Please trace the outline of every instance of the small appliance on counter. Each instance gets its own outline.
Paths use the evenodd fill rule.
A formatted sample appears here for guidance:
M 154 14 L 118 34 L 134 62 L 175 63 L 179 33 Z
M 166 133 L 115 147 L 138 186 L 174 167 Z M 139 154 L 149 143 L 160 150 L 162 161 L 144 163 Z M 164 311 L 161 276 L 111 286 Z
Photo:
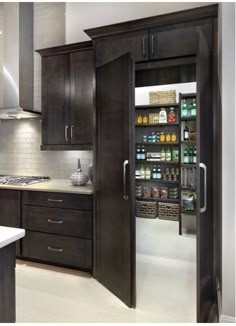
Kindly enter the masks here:
M 72 183 L 72 185 L 77 186 L 82 186 L 86 185 L 89 180 L 89 179 L 88 175 L 83 172 L 81 167 L 80 160 L 79 158 L 78 161 L 78 167 L 76 171 L 70 176 L 70 179 Z

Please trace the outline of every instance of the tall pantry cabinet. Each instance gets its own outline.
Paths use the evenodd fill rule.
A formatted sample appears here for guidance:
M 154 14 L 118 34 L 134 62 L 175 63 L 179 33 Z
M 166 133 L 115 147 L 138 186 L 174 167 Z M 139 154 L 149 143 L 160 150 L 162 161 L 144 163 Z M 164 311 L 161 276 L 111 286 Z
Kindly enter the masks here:
M 134 86 L 157 85 L 195 81 L 197 85 L 196 99 L 197 107 L 196 129 L 197 135 L 196 147 L 197 153 L 196 173 L 197 177 L 197 205 L 196 209 L 197 239 L 197 322 L 210 321 L 214 308 L 217 304 L 217 295 L 216 280 L 221 278 L 218 272 L 219 260 L 216 253 L 220 247 L 216 230 L 220 217 L 219 205 L 221 198 L 219 187 L 220 183 L 219 170 L 219 162 L 220 144 L 216 142 L 215 130 L 219 123 L 220 110 L 217 104 L 216 55 L 217 16 L 218 6 L 214 5 L 196 9 L 92 29 L 85 31 L 93 40 L 96 56 L 96 108 L 95 167 L 96 171 L 95 180 L 95 235 L 94 276 L 104 285 L 130 307 L 135 307 L 136 302 L 135 283 L 135 121 Z

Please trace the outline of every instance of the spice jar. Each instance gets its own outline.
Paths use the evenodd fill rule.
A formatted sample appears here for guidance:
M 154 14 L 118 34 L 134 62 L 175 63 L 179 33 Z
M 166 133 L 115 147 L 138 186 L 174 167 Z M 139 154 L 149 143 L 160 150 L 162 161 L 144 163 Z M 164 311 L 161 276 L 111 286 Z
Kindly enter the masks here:
M 165 138 L 166 142 L 170 142 L 171 140 L 171 135 L 168 133 L 167 132 L 166 139 Z
M 174 132 L 171 136 L 171 142 L 176 142 L 177 140 L 176 132 L 175 134 Z
M 143 124 L 148 124 L 148 117 L 146 113 L 145 115 L 144 115 L 142 120 Z
M 143 122 L 142 115 L 139 114 L 136 118 L 136 123 L 138 124 L 142 124 Z

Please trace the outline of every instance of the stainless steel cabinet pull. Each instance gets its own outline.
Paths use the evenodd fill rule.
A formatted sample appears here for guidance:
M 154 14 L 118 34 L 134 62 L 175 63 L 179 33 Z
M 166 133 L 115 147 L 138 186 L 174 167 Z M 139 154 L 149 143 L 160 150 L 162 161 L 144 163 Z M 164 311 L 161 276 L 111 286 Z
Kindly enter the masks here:
M 68 141 L 68 125 L 66 125 L 65 128 L 65 140 Z
M 206 211 L 207 209 L 207 168 L 205 164 L 204 163 L 200 163 L 199 165 L 201 169 L 202 167 L 204 174 L 204 203 L 203 207 L 200 207 L 200 213 L 202 213 Z
M 64 222 L 62 221 L 57 221 L 49 219 L 48 220 L 49 223 L 57 224 L 61 224 Z
M 151 38 L 151 54 L 153 57 L 154 53 L 154 35 L 152 35 Z
M 61 199 L 50 199 L 49 197 L 48 202 L 54 202 L 61 203 L 64 201 Z
M 127 191 L 126 188 L 126 168 L 128 164 L 128 160 L 125 160 L 123 163 L 123 196 L 124 200 L 128 200 L 129 199 L 127 194 L 126 191 Z
M 145 35 L 142 39 L 142 51 L 143 57 L 146 57 L 146 53 L 145 44 Z
M 54 248 L 50 246 L 48 246 L 48 250 L 58 252 L 63 252 L 63 249 L 61 248 Z
M 71 140 L 73 140 L 74 128 L 73 124 L 72 126 L 71 124 Z

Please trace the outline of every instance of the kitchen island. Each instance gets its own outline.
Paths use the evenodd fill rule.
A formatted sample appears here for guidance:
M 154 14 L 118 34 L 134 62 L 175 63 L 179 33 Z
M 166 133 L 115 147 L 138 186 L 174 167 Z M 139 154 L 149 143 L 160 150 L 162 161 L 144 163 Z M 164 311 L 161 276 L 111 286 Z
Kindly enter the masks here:
M 15 242 L 25 236 L 25 230 L 23 229 L 7 227 L 0 226 L 0 323 L 10 323 L 15 322 L 16 313 L 15 296 L 15 254 L 16 256 Z

